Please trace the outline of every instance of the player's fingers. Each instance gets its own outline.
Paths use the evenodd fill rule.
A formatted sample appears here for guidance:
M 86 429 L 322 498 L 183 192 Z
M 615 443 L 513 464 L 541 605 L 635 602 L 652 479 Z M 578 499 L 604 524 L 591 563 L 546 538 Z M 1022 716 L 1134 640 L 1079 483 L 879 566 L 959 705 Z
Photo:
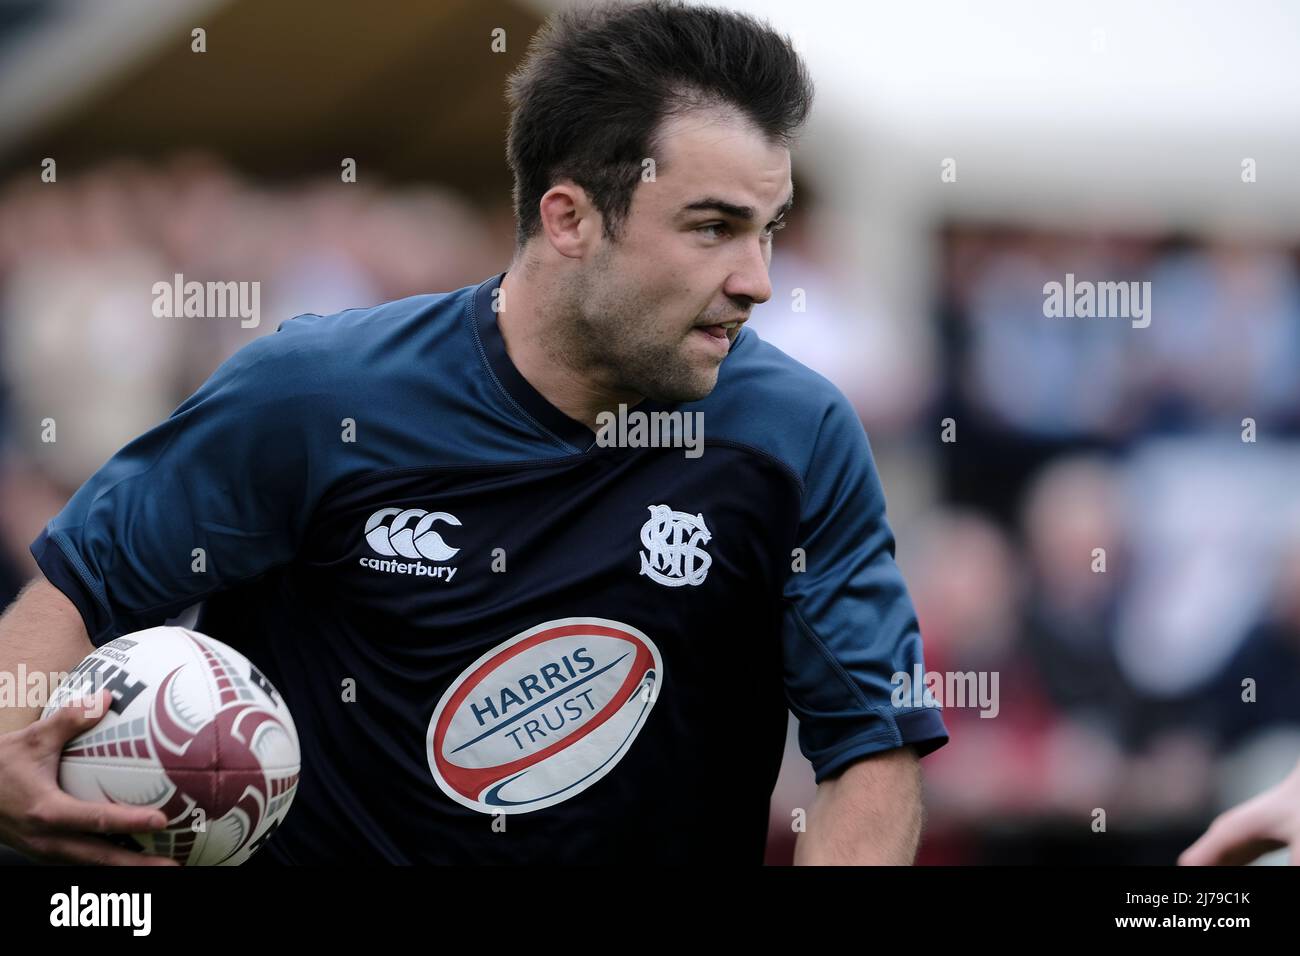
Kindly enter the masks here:
M 1287 845 L 1276 830 L 1277 814 L 1272 800 L 1265 794 L 1220 815 L 1200 838 L 1180 855 L 1178 863 L 1185 866 L 1206 865 L 1244 865 L 1264 853 Z
M 1239 866 L 1248 864 L 1264 854 L 1285 847 L 1286 843 L 1280 840 L 1265 838 L 1248 839 L 1235 843 L 1210 843 L 1204 837 L 1187 849 L 1179 858 L 1179 866 Z
M 33 732 L 40 734 L 47 746 L 61 748 L 66 742 L 96 725 L 108 711 L 111 704 L 111 691 L 101 690 L 89 695 L 72 700 L 55 709 L 48 718 L 33 725 Z
M 168 858 L 129 851 L 104 840 L 89 836 L 70 835 L 37 838 L 28 842 L 27 847 L 29 852 L 46 861 L 102 866 L 178 866 L 177 862 Z
M 162 830 L 167 824 L 165 815 L 160 810 L 78 800 L 62 791 L 55 791 L 41 801 L 37 821 L 40 828 L 88 833 L 141 833 Z

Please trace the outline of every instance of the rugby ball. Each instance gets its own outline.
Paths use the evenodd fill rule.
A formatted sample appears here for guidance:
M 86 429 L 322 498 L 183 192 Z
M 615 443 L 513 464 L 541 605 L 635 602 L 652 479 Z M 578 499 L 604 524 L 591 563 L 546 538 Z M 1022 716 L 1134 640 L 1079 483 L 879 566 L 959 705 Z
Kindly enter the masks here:
M 102 687 L 112 691 L 112 707 L 94 727 L 66 743 L 58 770 L 59 787 L 78 799 L 161 809 L 169 821 L 165 831 L 130 835 L 150 853 L 170 857 L 185 865 L 238 865 L 248 859 L 269 838 L 289 810 L 300 774 L 300 748 L 293 720 L 279 693 L 246 657 L 219 641 L 183 627 L 161 626 L 129 634 L 106 643 L 84 658 L 59 686 L 42 714 L 43 719 L 58 707 Z

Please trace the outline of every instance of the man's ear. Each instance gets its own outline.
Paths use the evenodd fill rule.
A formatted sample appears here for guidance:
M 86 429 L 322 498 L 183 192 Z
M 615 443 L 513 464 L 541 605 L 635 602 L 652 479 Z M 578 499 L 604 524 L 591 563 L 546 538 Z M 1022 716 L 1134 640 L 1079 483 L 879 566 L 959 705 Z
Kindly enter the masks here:
M 567 258 L 582 258 L 600 238 L 603 220 L 586 191 L 571 180 L 561 179 L 549 188 L 538 203 L 542 235 L 555 250 Z

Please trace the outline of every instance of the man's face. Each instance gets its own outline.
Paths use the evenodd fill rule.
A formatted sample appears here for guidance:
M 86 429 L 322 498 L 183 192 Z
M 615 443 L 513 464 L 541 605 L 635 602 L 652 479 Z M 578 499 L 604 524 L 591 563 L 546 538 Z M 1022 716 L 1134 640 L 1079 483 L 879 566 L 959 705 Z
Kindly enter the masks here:
M 701 111 L 664 122 L 655 181 L 639 183 L 618 242 L 602 238 L 596 252 L 584 262 L 571 303 L 576 322 L 574 347 L 582 351 L 585 365 L 608 387 L 667 402 L 695 401 L 706 396 L 716 384 L 719 366 L 739 332 L 739 324 L 726 330 L 719 325 L 747 320 L 753 305 L 769 300 L 772 233 L 792 197 L 789 149 L 768 142 L 761 132 L 728 112 Z

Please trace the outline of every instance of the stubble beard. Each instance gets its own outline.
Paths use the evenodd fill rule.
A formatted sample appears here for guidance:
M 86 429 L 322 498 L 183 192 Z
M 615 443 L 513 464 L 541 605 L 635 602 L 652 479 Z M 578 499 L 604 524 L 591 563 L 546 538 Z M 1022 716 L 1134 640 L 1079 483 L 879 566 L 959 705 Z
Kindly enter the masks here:
M 667 342 L 645 325 L 640 306 L 643 298 L 632 290 L 597 276 L 609 276 L 609 256 L 601 255 L 578 279 L 566 304 L 567 320 L 559 325 L 566 331 L 550 343 L 551 358 L 577 374 L 596 377 L 603 385 L 660 402 L 672 403 L 696 401 L 708 395 L 717 383 L 717 364 L 689 364 L 683 356 L 688 330 Z

